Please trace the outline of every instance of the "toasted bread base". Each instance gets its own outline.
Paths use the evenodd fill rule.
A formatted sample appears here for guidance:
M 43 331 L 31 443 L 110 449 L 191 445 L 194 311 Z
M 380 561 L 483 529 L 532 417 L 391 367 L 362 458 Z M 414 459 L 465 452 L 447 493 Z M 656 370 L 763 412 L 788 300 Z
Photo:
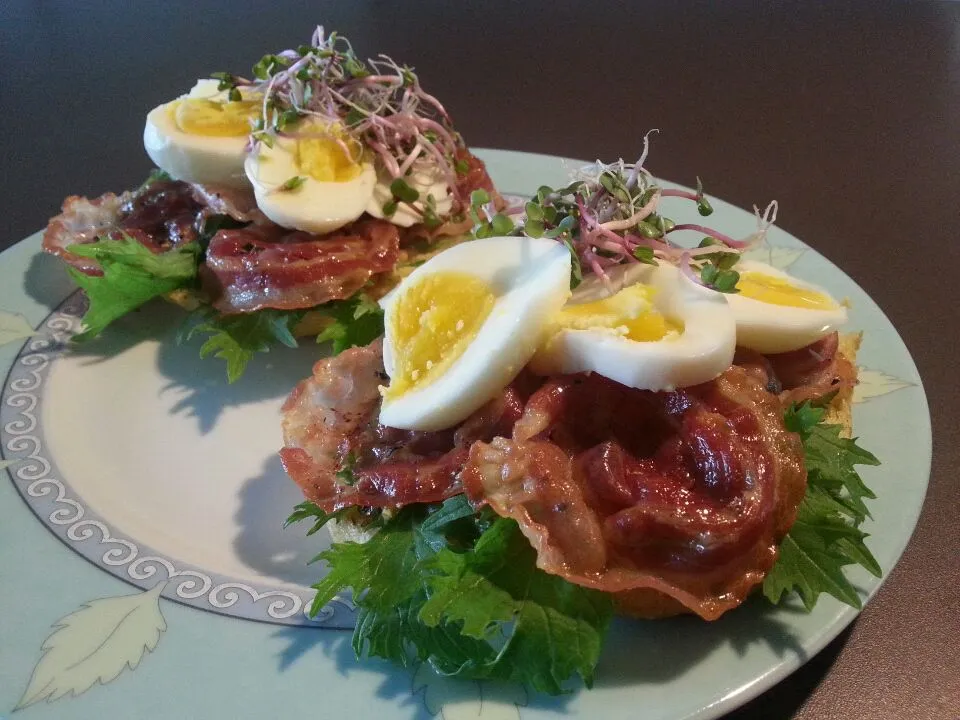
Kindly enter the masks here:
M 846 437 L 852 436 L 852 408 L 854 387 L 851 386 L 838 393 L 827 407 L 824 419 L 826 423 L 841 425 L 843 429 L 842 434 Z M 856 360 L 862 339 L 862 332 L 840 335 L 838 352 L 857 369 Z

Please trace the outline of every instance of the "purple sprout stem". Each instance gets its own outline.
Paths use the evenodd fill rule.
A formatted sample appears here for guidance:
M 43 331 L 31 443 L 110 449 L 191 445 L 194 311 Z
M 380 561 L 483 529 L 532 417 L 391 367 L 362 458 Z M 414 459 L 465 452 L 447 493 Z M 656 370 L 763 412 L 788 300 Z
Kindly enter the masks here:
M 749 247 L 750 241 L 739 241 L 710 228 L 697 224 L 680 224 L 675 226 L 668 232 L 673 232 L 681 230 L 689 230 L 702 233 L 716 239 L 731 248 L 738 249 L 743 249 Z
M 679 265 L 682 274 L 694 283 L 703 286 L 701 279 L 694 272 L 690 263 L 690 255 L 688 251 L 681 254 Z
M 368 144 L 381 158 L 388 173 L 393 177 L 399 177 L 399 167 L 395 159 L 385 146 L 376 140 L 368 139 Z
M 688 191 L 676 189 L 663 189 L 660 194 L 664 197 L 678 197 L 688 199 L 695 202 L 699 202 L 700 198 L 694 193 Z

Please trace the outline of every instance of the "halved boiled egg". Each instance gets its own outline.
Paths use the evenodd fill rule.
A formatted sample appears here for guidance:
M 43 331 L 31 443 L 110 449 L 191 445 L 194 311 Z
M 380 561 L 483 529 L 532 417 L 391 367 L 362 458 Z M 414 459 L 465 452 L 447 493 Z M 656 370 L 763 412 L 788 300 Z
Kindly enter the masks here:
M 820 287 L 793 277 L 765 263 L 743 260 L 734 268 L 741 274 L 736 287 L 739 292 L 726 295 L 736 322 L 738 344 L 762 353 L 778 353 L 792 351 L 806 346 L 834 331 L 847 321 L 847 310 Z
M 397 226 L 408 227 L 423 221 L 423 212 L 429 198 L 432 197 L 433 209 L 436 215 L 441 217 L 449 214 L 452 207 L 453 199 L 445 179 L 434 169 L 415 168 L 404 179 L 408 186 L 418 193 L 419 199 L 409 204 L 400 202 L 393 213 L 388 216 L 384 211 L 384 207 L 394 200 L 391 190 L 392 179 L 385 172 L 380 173 L 371 199 L 366 209 L 369 214 L 378 218 L 385 218 Z
M 510 237 L 500 237 L 466 242 L 438 254 L 405 278 L 397 288 L 381 300 L 385 313 L 384 365 L 391 380 L 383 392 L 380 422 L 386 426 L 431 431 L 449 428 L 468 417 L 510 383 L 537 350 L 547 320 L 561 309 L 569 295 L 570 255 L 566 248 L 553 240 Z
M 258 207 L 271 220 L 281 226 L 319 234 L 331 232 L 357 219 L 368 207 L 377 180 L 373 165 L 363 159 L 361 147 L 337 128 L 301 120 L 294 134 L 274 137 L 272 144 L 261 143 L 256 151 L 248 156 L 244 168 L 253 187 Z
M 736 331 L 732 313 L 723 295 L 695 284 L 672 265 L 614 267 L 612 281 L 622 289 L 612 295 L 596 278 L 580 287 L 567 305 L 551 321 L 546 340 L 531 362 L 531 369 L 540 374 L 563 374 L 583 372 L 597 372 L 626 386 L 653 391 L 667 391 L 708 381 L 719 375 L 732 364 L 736 342 Z
M 144 144 L 146 152 L 156 165 L 176 179 L 201 184 L 218 184 L 241 188 L 250 186 L 243 171 L 247 138 L 260 115 L 262 99 L 257 95 L 240 90 L 242 100 L 230 101 L 226 91 L 218 91 L 218 80 L 204 79 L 198 81 L 189 94 L 153 109 L 147 116 L 144 132 Z

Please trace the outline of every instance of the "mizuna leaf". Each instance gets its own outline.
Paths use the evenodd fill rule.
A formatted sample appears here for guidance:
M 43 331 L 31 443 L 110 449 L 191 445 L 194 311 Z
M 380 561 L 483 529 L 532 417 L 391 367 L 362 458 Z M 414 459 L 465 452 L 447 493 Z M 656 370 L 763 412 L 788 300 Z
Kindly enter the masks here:
M 323 608 L 342 588 L 351 587 L 357 592 L 368 589 L 360 603 L 364 606 L 391 607 L 410 597 L 416 590 L 419 580 L 412 570 L 417 560 L 412 551 L 414 536 L 409 523 L 397 523 L 382 530 L 366 543 L 344 543 L 336 545 L 321 553 L 316 559 L 326 560 L 330 565 L 330 571 L 320 582 L 313 586 L 317 591 L 311 610 L 313 614 Z
M 612 612 L 609 596 L 571 583 L 536 568 L 536 553 L 513 520 L 500 518 L 482 535 L 471 552 L 457 553 L 445 548 L 424 566 L 428 573 L 429 599 L 420 611 L 420 619 L 431 628 L 442 622 L 461 625 L 461 634 L 471 638 L 494 641 L 498 652 L 493 659 L 477 666 L 471 674 L 476 677 L 521 682 L 540 692 L 559 694 L 568 678 L 579 674 L 588 688 L 593 682 L 593 673 Z
M 314 309 L 325 314 L 332 322 L 318 334 L 316 339 L 317 343 L 332 342 L 333 355 L 351 347 L 367 345 L 384 333 L 383 313 L 378 304 L 361 292 L 350 299 L 330 302 Z
M 764 581 L 763 592 L 772 603 L 778 603 L 783 595 L 793 590 L 797 591 L 808 611 L 812 610 L 820 594 L 826 592 L 841 601 L 858 609 L 862 606 L 859 596 L 842 572 L 842 559 L 831 553 L 826 545 L 820 542 L 800 542 L 791 533 L 781 542 L 777 562 Z
M 74 336 L 74 340 L 83 341 L 94 337 L 113 321 L 139 307 L 151 299 L 191 285 L 196 277 L 200 250 L 199 245 L 193 243 L 156 254 L 131 237 L 119 239 L 103 239 L 91 243 L 72 245 L 67 250 L 79 256 L 96 260 L 104 273 L 100 276 L 87 275 L 72 268 L 67 269 L 71 276 L 88 297 L 90 305 L 83 318 L 84 331 Z
M 209 336 L 200 348 L 200 358 L 212 356 L 226 361 L 228 382 L 233 383 L 242 375 L 251 359 L 259 352 L 269 352 L 270 348 L 278 344 L 297 348 L 297 342 L 292 331 L 303 316 L 303 311 L 285 311 L 266 309 L 253 313 L 220 316 L 212 315 L 208 309 L 202 309 L 195 313 L 194 324 L 181 332 L 180 341 L 186 341 L 198 334 L 205 334 Z
M 366 544 L 336 544 L 319 556 L 330 564 L 329 574 L 314 587 L 319 590 L 312 609 L 317 611 L 339 591 L 352 586 L 359 613 L 353 639 L 355 654 L 382 657 L 405 666 L 423 660 L 441 675 L 467 679 L 515 681 L 542 692 L 560 694 L 571 677 L 579 675 L 589 686 L 612 610 L 608 596 L 580 587 L 535 568 L 536 554 L 514 521 L 497 517 L 491 512 L 474 510 L 464 496 L 456 496 L 438 506 L 405 508 Z
M 150 591 L 94 600 L 58 621 L 54 630 L 42 645 L 43 654 L 35 667 L 27 687 L 15 709 L 20 710 L 43 700 L 51 702 L 66 696 L 78 696 L 97 683 L 106 684 L 118 677 L 126 668 L 136 669 L 145 654 L 155 649 L 166 626 L 159 604 L 160 593 L 166 583 L 158 583 Z
M 23 316 L 0 310 L 0 346 L 28 338 L 38 334 L 38 331 L 33 329 Z
M 807 492 L 799 507 L 795 523 L 780 545 L 778 559 L 762 584 L 764 595 L 774 604 L 795 589 L 808 610 L 812 609 L 821 593 L 826 593 L 858 609 L 862 604 L 856 590 L 843 573 L 846 566 L 857 563 L 879 578 L 882 570 L 864 542 L 867 536 L 858 526 L 870 515 L 864 501 L 875 497 L 853 467 L 858 464 L 878 465 L 877 458 L 856 444 L 856 440 L 840 437 L 840 426 L 822 424 L 823 410 L 805 404 L 789 408 L 784 418 L 787 429 L 799 434 L 803 442 L 807 475 Z

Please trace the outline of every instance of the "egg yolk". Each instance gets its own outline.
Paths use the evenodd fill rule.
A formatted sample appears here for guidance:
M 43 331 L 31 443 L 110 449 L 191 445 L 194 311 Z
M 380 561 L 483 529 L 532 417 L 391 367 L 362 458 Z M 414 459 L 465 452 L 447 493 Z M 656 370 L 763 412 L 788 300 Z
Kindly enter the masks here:
M 306 138 L 298 140 L 296 161 L 301 171 L 309 175 L 316 180 L 326 182 L 344 182 L 355 178 L 361 173 L 361 165 L 353 158 L 361 155 L 354 140 L 340 138 L 339 143 L 336 135 Z
M 192 135 L 230 137 L 237 137 L 249 134 L 258 116 L 261 107 L 259 102 L 246 100 L 221 102 L 207 99 L 193 98 L 185 98 L 174 103 L 173 110 L 175 123 L 181 131 Z
M 653 289 L 647 286 L 638 284 L 624 289 L 612 296 L 601 300 L 567 306 L 553 318 L 551 335 L 562 330 L 608 329 L 624 338 L 640 342 L 656 341 L 682 331 L 682 326 L 668 319 L 652 305 Z
M 830 297 L 818 291 L 794 285 L 784 279 L 754 271 L 746 271 L 741 273 L 736 287 L 741 296 L 770 304 L 814 310 L 827 310 L 834 309 L 838 306 Z
M 494 306 L 495 297 L 490 287 L 481 280 L 467 273 L 455 271 L 438 271 L 422 278 L 409 287 L 395 300 L 388 317 L 387 335 L 393 351 L 394 369 L 390 384 L 383 394 L 388 398 L 395 398 L 414 389 L 426 386 L 442 375 L 465 351 L 477 334 Z

